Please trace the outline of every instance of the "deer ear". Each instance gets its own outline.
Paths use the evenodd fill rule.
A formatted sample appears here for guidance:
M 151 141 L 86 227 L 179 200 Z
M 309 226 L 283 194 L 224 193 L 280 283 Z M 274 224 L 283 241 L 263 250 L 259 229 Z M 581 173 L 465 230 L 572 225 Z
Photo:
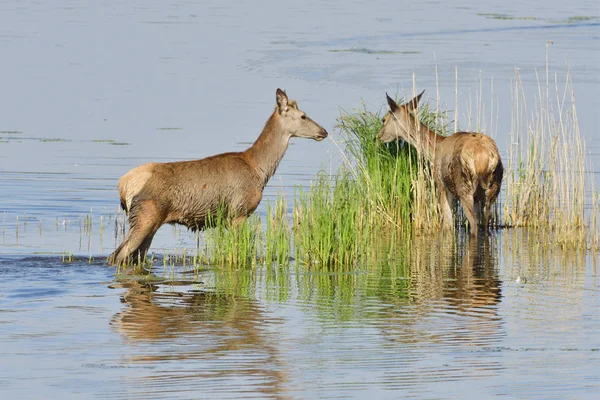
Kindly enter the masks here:
M 391 112 L 395 112 L 398 107 L 398 106 L 395 101 L 391 98 L 390 98 L 388 94 L 386 92 L 386 99 Z
M 425 90 L 423 90 L 420 94 L 415 97 L 410 101 L 403 105 L 406 106 L 408 110 L 412 111 L 416 109 L 420 100 L 420 99 L 424 93 Z
M 285 92 L 278 88 L 276 92 L 276 95 L 277 105 L 280 113 L 287 110 L 288 106 L 288 98 Z

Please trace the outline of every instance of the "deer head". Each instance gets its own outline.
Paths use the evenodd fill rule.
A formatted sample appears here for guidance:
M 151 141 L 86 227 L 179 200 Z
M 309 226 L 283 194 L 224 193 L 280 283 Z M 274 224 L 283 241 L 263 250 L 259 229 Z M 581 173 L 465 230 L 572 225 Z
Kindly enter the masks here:
M 295 100 L 289 100 L 285 92 L 278 88 L 276 93 L 277 105 L 277 109 L 279 116 L 279 120 L 283 131 L 287 133 L 292 137 L 308 138 L 320 141 L 327 137 L 327 133 L 326 130 L 306 115 L 306 113 L 300 110 Z
M 423 91 L 407 103 L 399 105 L 391 98 L 386 94 L 387 101 L 389 108 L 389 112 L 382 119 L 383 125 L 378 134 L 378 137 L 382 142 L 387 143 L 400 138 L 413 145 L 415 145 L 420 142 L 419 134 L 420 130 L 420 121 L 413 115 L 413 111 L 417 108 L 419 101 L 425 91 Z

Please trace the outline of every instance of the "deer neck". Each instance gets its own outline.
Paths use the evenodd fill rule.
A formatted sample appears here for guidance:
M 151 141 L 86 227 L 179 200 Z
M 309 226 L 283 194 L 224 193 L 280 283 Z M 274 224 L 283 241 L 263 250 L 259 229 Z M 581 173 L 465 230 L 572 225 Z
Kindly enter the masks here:
M 266 123 L 262 132 L 258 138 L 250 148 L 244 152 L 246 158 L 250 165 L 256 172 L 264 188 L 270 178 L 275 172 L 288 147 L 290 136 L 283 132 L 277 111 L 276 110 Z
M 412 137 L 412 145 L 430 161 L 433 161 L 435 154 L 437 144 L 444 140 L 445 137 L 436 133 L 430 129 L 413 116 L 411 115 L 410 127 L 416 132 Z

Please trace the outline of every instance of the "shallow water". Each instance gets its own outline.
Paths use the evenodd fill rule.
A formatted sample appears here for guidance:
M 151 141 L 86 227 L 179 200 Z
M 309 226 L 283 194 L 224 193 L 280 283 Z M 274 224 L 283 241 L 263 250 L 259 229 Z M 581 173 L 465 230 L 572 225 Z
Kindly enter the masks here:
M 244 148 L 256 138 L 273 107 L 275 88 L 282 87 L 313 118 L 329 131 L 335 141 L 294 140 L 265 193 L 266 201 L 282 190 L 291 197 L 297 184 L 307 185 L 321 167 L 334 170 L 341 161 L 339 135 L 333 127 L 341 109 L 384 107 L 384 93 L 411 94 L 414 73 L 418 88 L 455 114 L 461 128 L 484 130 L 495 137 L 504 156 L 509 145 L 511 80 L 517 68 L 532 105 L 537 91 L 536 71 L 543 81 L 547 50 L 550 78 L 563 82 L 568 68 L 572 74 L 580 126 L 594 169 L 600 152 L 596 126 L 600 125 L 600 12 L 596 1 L 510 1 L 492 5 L 472 1 L 401 3 L 380 1 L 279 3 L 177 2 L 105 2 L 96 6 L 74 1 L 49 2 L 0 2 L 0 46 L 3 95 L 0 99 L 0 219 L 0 395 L 4 398 L 195 398 L 199 397 L 356 398 L 478 398 L 500 395 L 510 398 L 593 398 L 600 389 L 600 304 L 597 255 L 544 250 L 543 242 L 518 230 L 501 231 L 476 248 L 443 239 L 417 239 L 411 252 L 381 265 L 357 266 L 353 273 L 320 273 L 302 267 L 237 270 L 209 267 L 197 273 L 164 270 L 159 259 L 152 276 L 133 276 L 105 267 L 104 258 L 118 245 L 117 179 L 129 169 L 144 162 L 191 159 Z M 162 227 L 153 244 L 155 253 L 195 247 L 194 237 L 171 227 Z M 458 70 L 458 104 L 454 100 Z
M 156 398 L 232 398 L 341 398 L 455 397 L 478 398 L 502 395 L 512 398 L 593 398 L 600 389 L 599 286 L 596 257 L 573 253 L 540 251 L 521 231 L 501 233 L 475 246 L 430 239 L 417 239 L 411 255 L 391 262 L 357 269 L 350 274 L 314 272 L 306 268 L 239 270 L 225 268 L 207 269 L 182 281 L 169 282 L 170 272 L 157 267 L 153 277 L 122 274 L 117 277 L 100 262 L 90 264 L 82 258 L 64 265 L 54 257 L 4 257 L 0 260 L 2 304 L 0 311 L 2 369 L 0 391 L 12 396 L 45 397 Z M 511 246 L 514 240 L 522 244 L 518 250 Z

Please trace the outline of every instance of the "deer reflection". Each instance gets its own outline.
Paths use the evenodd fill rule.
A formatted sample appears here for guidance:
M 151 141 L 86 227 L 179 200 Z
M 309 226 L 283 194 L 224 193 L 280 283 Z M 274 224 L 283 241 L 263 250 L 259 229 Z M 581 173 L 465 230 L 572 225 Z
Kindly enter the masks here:
M 492 240 L 488 237 L 478 239 L 466 239 L 466 243 L 458 243 L 452 234 L 450 237 L 428 238 L 416 238 L 409 258 L 411 274 L 404 297 L 395 302 L 387 297 L 384 301 L 394 304 L 387 316 L 395 322 L 381 328 L 390 340 L 408 342 L 433 341 L 456 344 L 461 343 L 470 343 L 476 345 L 492 345 L 501 339 L 501 319 L 497 313 L 497 306 L 501 300 L 501 282 L 497 274 L 495 263 L 497 256 Z
M 112 328 L 132 344 L 133 354 L 124 359 L 127 364 L 140 365 L 163 366 L 175 360 L 179 366 L 185 366 L 187 373 L 181 375 L 172 370 L 160 379 L 165 386 L 182 384 L 184 378 L 189 378 L 188 385 L 207 385 L 208 380 L 238 379 L 244 377 L 262 382 L 255 390 L 264 395 L 281 395 L 286 379 L 286 368 L 276 346 L 277 341 L 269 337 L 266 326 L 276 321 L 266 316 L 263 308 L 256 301 L 235 295 L 216 292 L 188 292 L 178 293 L 160 292 L 157 285 L 133 281 L 123 284 L 127 289 L 121 299 L 126 306 L 122 311 L 114 315 L 111 321 Z M 238 362 L 226 362 L 233 356 Z M 149 376 L 149 383 L 158 376 Z
M 450 252 L 448 261 L 450 282 L 455 283 L 447 285 L 446 296 L 446 301 L 456 308 L 461 313 L 473 312 L 484 318 L 496 318 L 496 305 L 501 301 L 501 282 L 498 276 L 494 261 L 496 256 L 492 252 L 490 239 L 487 237 L 482 240 L 472 239 L 464 246 L 462 255 Z

